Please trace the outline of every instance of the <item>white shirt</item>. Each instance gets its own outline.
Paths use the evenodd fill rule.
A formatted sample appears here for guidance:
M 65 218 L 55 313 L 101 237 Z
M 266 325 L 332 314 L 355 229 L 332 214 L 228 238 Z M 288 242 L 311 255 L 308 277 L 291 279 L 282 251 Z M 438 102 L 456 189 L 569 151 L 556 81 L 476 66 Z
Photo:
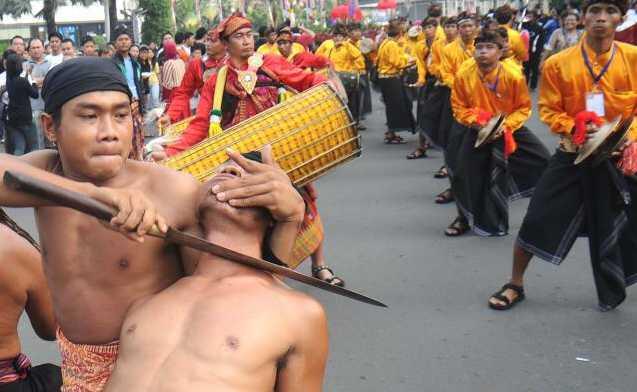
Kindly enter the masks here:
M 60 51 L 60 54 L 56 55 L 52 55 L 52 54 L 46 56 L 45 59 L 49 62 L 50 66 L 49 70 L 50 69 L 59 64 L 62 63 L 63 59 L 63 55 Z
M 0 74 L 0 90 L 5 90 L 6 88 L 6 75 L 7 77 L 6 71 L 1 73 Z M 10 104 L 9 103 L 8 91 L 5 91 L 0 98 L 2 102 L 6 105 Z

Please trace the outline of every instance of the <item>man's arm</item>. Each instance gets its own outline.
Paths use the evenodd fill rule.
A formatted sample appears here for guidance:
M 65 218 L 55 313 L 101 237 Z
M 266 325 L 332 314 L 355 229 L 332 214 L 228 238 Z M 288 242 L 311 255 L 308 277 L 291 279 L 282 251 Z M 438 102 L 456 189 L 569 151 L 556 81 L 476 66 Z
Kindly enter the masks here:
M 522 127 L 531 115 L 531 111 L 532 103 L 524 77 L 521 74 L 518 78 L 514 79 L 513 83 L 507 86 L 507 88 L 514 92 L 512 97 L 513 101 L 513 112 L 507 115 L 503 125 L 510 130 L 515 131 Z
M 541 121 L 548 125 L 552 132 L 559 134 L 570 134 L 575 125 L 574 119 L 566 113 L 562 101 L 563 86 L 559 84 L 559 71 L 558 64 L 555 57 L 551 57 L 542 69 L 542 83 L 540 87 L 538 104 L 539 110 L 539 114 Z
M 293 330 L 298 331 L 299 336 L 278 371 L 277 375 L 276 392 L 318 392 L 322 390 L 329 345 L 328 340 L 327 318 L 321 305 L 313 299 L 304 299 L 303 310 L 299 312 L 301 325 Z
M 274 72 L 279 78 L 281 82 L 293 88 L 298 91 L 304 91 L 326 80 L 324 76 L 320 74 L 305 71 L 291 64 L 281 56 L 268 55 L 264 57 L 264 66 Z
M 473 104 L 472 93 L 467 87 L 465 78 L 467 74 L 466 72 L 458 76 L 455 80 L 452 88 L 450 101 L 451 103 L 453 113 L 455 120 L 468 127 L 474 125 L 477 121 L 477 116 L 474 110 Z

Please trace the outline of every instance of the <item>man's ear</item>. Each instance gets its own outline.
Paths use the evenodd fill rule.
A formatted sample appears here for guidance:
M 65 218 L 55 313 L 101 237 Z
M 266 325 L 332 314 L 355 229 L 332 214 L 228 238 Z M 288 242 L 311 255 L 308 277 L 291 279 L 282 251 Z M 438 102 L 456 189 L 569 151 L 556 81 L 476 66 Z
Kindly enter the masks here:
M 41 127 L 45 136 L 50 142 L 55 143 L 57 142 L 56 135 L 57 137 L 53 118 L 50 114 L 43 112 L 40 117 L 39 121 L 41 122 Z

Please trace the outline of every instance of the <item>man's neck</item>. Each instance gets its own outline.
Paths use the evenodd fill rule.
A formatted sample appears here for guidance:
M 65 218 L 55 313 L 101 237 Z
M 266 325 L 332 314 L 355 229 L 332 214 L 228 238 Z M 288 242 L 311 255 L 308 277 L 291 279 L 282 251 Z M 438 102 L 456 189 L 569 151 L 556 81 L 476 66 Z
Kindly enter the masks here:
M 233 233 L 229 233 L 226 229 L 225 231 L 207 233 L 206 240 L 252 257 L 261 258 L 262 254 L 261 248 L 262 236 L 258 233 L 241 230 L 233 230 Z M 225 258 L 209 254 L 205 254 L 197 266 L 194 275 L 203 276 L 214 280 L 218 280 L 232 276 L 256 274 L 257 270 L 231 261 Z
M 242 68 L 247 65 L 248 59 L 249 58 L 237 57 L 231 57 L 231 61 L 235 68 Z
M 598 55 L 608 52 L 611 48 L 613 43 L 614 38 L 614 34 L 609 37 L 599 38 L 594 37 L 589 34 L 586 34 L 586 44 Z
M 478 64 L 478 68 L 481 74 L 484 76 L 488 75 L 491 72 L 497 67 L 498 63 L 499 62 L 493 62 L 495 63 L 487 64 Z
M 225 52 L 221 51 L 222 52 L 212 53 L 208 53 L 208 58 L 211 59 L 217 60 L 221 59 L 225 56 Z
M 53 56 L 57 56 L 61 54 L 61 50 L 56 53 L 56 51 L 52 50 L 51 55 Z
M 37 64 L 40 64 L 45 61 L 44 57 L 37 58 L 31 57 L 31 60 Z
M 461 40 L 465 46 L 469 46 L 472 45 L 474 40 L 473 37 L 473 36 L 466 39 L 465 38 L 461 38 Z
M 125 59 L 130 57 L 128 53 L 129 52 L 118 52 L 120 56 Z

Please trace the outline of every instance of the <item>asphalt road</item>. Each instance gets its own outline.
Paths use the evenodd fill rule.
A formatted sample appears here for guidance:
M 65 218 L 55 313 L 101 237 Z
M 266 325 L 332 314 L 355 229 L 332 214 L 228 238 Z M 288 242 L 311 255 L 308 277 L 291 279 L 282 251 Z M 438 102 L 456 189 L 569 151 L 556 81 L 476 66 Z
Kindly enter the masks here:
M 508 313 L 493 312 L 486 305 L 488 297 L 505 282 L 510 273 L 512 246 L 527 205 L 527 200 L 511 204 L 511 235 L 501 238 L 482 238 L 470 235 L 455 239 L 445 238 L 442 231 L 454 216 L 454 207 L 434 205 L 434 195 L 445 187 L 447 180 L 436 180 L 431 176 L 441 165 L 441 154 L 433 151 L 428 159 L 407 161 L 404 156 L 415 147 L 415 137 L 409 136 L 409 145 L 383 145 L 384 109 L 381 102 L 375 101 L 375 112 L 365 121 L 370 129 L 363 133 L 364 155 L 318 181 L 319 206 L 327 231 L 326 250 L 329 265 L 347 281 L 348 287 L 370 294 L 388 303 L 389 309 L 376 308 L 312 289 L 303 289 L 315 296 L 326 306 L 330 320 L 331 349 L 325 391 L 352 392 L 444 392 L 485 391 L 628 392 L 637 390 L 634 363 L 637 358 L 637 344 L 631 337 L 637 323 L 637 300 L 634 290 L 630 290 L 628 299 L 619 309 L 604 314 L 598 311 L 586 240 L 579 240 L 564 265 L 558 268 L 542 261 L 533 262 L 527 276 L 527 301 Z M 37 340 L 26 320 L 20 326 L 24 349 L 36 363 L 59 360 L 55 345 Z M 552 149 L 557 141 L 535 117 L 527 125 Z M 32 232 L 34 228 L 31 210 L 10 210 L 11 214 Z

